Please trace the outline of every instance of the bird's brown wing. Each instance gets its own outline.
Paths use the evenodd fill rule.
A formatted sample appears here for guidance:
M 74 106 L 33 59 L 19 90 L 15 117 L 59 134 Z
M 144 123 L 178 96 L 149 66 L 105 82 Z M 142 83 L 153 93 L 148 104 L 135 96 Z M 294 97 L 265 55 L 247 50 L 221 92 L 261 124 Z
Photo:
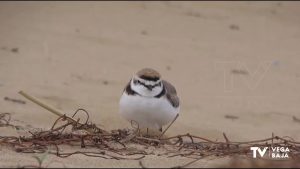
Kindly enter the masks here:
M 177 93 L 175 87 L 170 83 L 164 80 L 162 80 L 162 82 L 166 90 L 166 96 L 169 101 L 174 107 L 178 107 L 179 105 L 179 96 L 178 98 Z

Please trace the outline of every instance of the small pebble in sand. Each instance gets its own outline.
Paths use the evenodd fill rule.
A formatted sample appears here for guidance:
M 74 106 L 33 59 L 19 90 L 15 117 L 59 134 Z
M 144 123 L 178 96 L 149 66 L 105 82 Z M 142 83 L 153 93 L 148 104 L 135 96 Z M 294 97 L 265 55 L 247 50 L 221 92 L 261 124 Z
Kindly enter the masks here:
M 224 117 L 228 119 L 230 119 L 234 120 L 239 118 L 239 117 L 232 115 L 225 115 Z
M 299 122 L 300 124 L 300 119 L 295 116 L 293 116 L 293 121 L 295 122 Z
M 16 53 L 20 52 L 19 51 L 19 49 L 17 48 L 13 48 L 12 47 L 11 52 Z
M 148 35 L 148 32 L 146 30 L 142 30 L 141 33 L 143 35 Z
M 246 70 L 238 69 L 235 69 L 231 70 L 231 73 L 235 74 L 248 75 L 249 74 Z
M 232 30 L 240 30 L 240 27 L 239 26 L 235 24 L 232 24 L 228 27 Z
M 3 98 L 5 99 L 3 100 L 8 101 L 21 104 L 26 104 L 26 102 L 22 100 L 18 99 L 17 99 L 6 97 Z
M 105 80 L 101 82 L 105 85 L 108 85 L 108 81 L 106 80 Z

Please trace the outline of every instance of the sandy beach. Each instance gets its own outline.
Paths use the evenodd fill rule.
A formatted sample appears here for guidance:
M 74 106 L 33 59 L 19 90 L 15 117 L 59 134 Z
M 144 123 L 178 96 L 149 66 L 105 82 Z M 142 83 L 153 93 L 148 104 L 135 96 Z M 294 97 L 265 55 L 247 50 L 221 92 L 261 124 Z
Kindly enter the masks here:
M 0 113 L 12 113 L 11 123 L 21 126 L 25 130 L 16 130 L 10 127 L 0 127 L 0 136 L 17 136 L 33 129 L 49 129 L 57 117 L 18 94 L 21 89 L 69 115 L 73 114 L 79 108 L 84 108 L 89 112 L 92 122 L 107 130 L 127 128 L 131 125 L 118 114 L 119 100 L 124 88 L 134 73 L 145 67 L 150 67 L 160 72 L 163 78 L 173 83 L 176 88 L 181 101 L 181 109 L 179 118 L 165 134 L 169 136 L 180 134 L 190 133 L 214 140 L 224 140 L 222 133 L 226 133 L 227 137 L 234 141 L 244 141 L 268 138 L 273 133 L 280 136 L 288 136 L 298 141 L 300 140 L 300 103 L 300 2 L 151 2 L 4 2 L 0 3 L 0 94 Z M 50 167 L 140 167 L 137 161 L 117 160 L 108 160 L 77 155 L 66 158 L 59 158 L 50 154 L 43 165 Z M 36 163 L 33 154 L 18 153 L 0 144 L 0 167 L 14 167 Z M 170 167 L 191 161 L 183 157 L 175 157 L 171 159 L 164 157 L 148 156 L 142 160 L 146 167 Z M 228 162 L 231 157 L 200 160 L 189 167 L 214 167 Z M 9 100 L 11 99 L 23 100 L 25 104 Z

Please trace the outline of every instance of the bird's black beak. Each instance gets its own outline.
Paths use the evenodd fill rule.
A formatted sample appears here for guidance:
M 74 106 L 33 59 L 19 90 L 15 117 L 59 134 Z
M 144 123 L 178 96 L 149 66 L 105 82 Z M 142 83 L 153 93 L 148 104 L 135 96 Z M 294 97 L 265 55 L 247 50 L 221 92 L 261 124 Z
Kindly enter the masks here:
M 146 88 L 151 91 L 152 91 L 153 87 L 154 86 L 148 85 L 147 84 Z

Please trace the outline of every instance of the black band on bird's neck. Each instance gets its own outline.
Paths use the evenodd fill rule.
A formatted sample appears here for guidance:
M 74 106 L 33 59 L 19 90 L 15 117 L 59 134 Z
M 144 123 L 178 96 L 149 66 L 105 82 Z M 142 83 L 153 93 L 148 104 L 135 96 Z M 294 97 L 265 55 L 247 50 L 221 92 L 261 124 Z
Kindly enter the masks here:
M 165 87 L 163 85 L 163 89 L 158 95 L 154 96 L 155 98 L 159 98 L 163 96 L 166 92 Z

